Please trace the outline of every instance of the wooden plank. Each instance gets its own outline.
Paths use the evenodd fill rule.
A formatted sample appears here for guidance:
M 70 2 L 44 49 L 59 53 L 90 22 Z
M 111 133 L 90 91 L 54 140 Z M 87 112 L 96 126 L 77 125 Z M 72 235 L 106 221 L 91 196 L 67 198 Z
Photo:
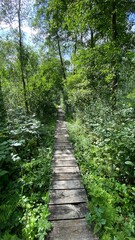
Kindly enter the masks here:
M 50 190 L 50 204 L 60 204 L 77 203 L 86 202 L 87 200 L 87 198 L 86 193 L 84 189 L 76 189 L 72 190 Z
M 66 131 L 62 132 L 63 131 L 57 131 L 59 132 L 55 132 L 55 137 L 57 135 L 59 138 L 64 137 L 65 137 L 66 134 L 67 136 L 67 132 Z
M 57 130 L 55 131 L 67 131 L 67 130 L 66 126 L 64 126 L 61 124 L 60 123 L 57 127 Z
M 66 146 L 54 146 L 54 149 L 56 150 L 60 150 L 71 149 L 69 150 L 73 149 L 73 148 L 69 146 L 70 147 Z
M 74 152 L 72 148 L 72 150 L 68 149 L 57 149 L 59 150 L 55 150 L 54 155 L 55 156 L 64 156 L 62 157 L 66 156 L 64 157 L 68 156 L 71 156 L 72 154 L 72 157 Z M 68 151 L 67 152 L 67 150 L 68 150 Z
M 65 116 L 64 112 L 63 111 L 59 111 L 58 113 L 58 117 L 60 117 L 63 116 L 61 117 Z
M 57 123 L 57 127 L 61 127 L 66 128 L 66 122 L 64 121 L 60 121 Z
M 55 131 L 55 135 L 58 135 L 58 137 L 64 137 L 62 138 L 66 137 L 63 135 L 68 134 L 66 128 L 64 129 L 58 129 Z
M 98 238 L 94 237 L 91 231 L 87 228 L 87 224 L 85 219 L 77 219 L 73 220 L 66 220 L 52 221 L 53 226 L 53 230 L 52 231 L 49 235 L 47 239 L 48 240 L 98 240 Z
M 68 138 L 62 135 L 60 135 L 56 137 L 55 136 L 56 142 L 59 141 L 64 142 L 68 142 L 69 144 L 69 142 Z
M 71 149 L 72 145 L 69 143 L 58 143 L 56 142 L 54 146 L 54 147 L 58 147 L 56 148 L 61 147 L 59 148 L 64 147 L 69 148 L 70 147 Z
M 56 136 L 59 137 L 69 137 L 69 134 L 67 133 L 62 134 L 57 132 L 55 132 L 55 138 Z
M 67 129 L 66 124 L 64 124 L 60 122 L 60 123 L 57 124 L 57 128 L 56 131 L 61 130 L 62 129 L 63 131 L 63 129 L 67 131 Z
M 54 150 L 59 150 L 63 151 L 67 149 L 70 150 L 74 151 L 73 150 L 72 146 L 68 145 L 70 144 L 58 144 L 56 145 L 55 143 L 54 148 Z
M 75 160 L 70 161 L 72 160 L 69 161 L 69 160 L 64 161 L 66 160 L 62 160 L 56 159 L 58 160 L 53 160 L 52 163 L 53 168 L 55 166 L 56 167 L 63 166 L 67 167 L 65 166 L 73 166 L 71 167 L 76 166 L 77 168 L 77 162 L 76 164 Z
M 74 173 L 79 172 L 79 168 L 77 167 L 54 167 L 53 170 L 54 173 Z
M 71 162 L 71 165 L 73 161 L 74 162 L 76 163 L 77 162 L 75 158 L 71 156 L 67 157 L 62 157 L 56 156 L 58 157 L 54 157 L 52 160 L 52 163 L 58 161 L 63 162 L 64 165 L 64 163 L 67 164 L 64 162 Z
M 63 129 L 66 131 L 67 131 L 67 129 L 66 125 L 62 124 L 63 123 L 58 123 L 57 126 L 56 131 Z
M 67 127 L 66 129 L 66 124 L 63 123 L 63 121 L 59 121 L 57 125 L 57 129 L 62 130 L 60 129 L 65 129 L 66 131 Z
M 55 158 L 60 159 L 72 160 L 72 159 L 76 160 L 73 154 L 71 153 L 67 154 L 61 153 L 62 154 L 58 153 L 60 154 L 54 154 L 54 159 L 57 159 Z
M 71 144 L 68 139 L 65 138 L 61 139 L 61 137 L 60 138 L 56 138 L 56 142 L 54 143 L 59 144 Z
M 55 180 L 57 181 L 53 181 L 51 188 L 52 189 L 77 189 L 81 188 L 84 189 L 83 185 L 81 184 L 80 180 L 67 180 L 59 181 Z
M 64 112 L 62 110 L 58 112 L 58 117 L 63 116 L 65 116 Z
M 57 136 L 56 138 L 55 136 L 56 142 L 61 142 L 59 143 L 64 142 L 69 143 L 69 141 L 67 137 L 63 136 Z
M 64 144 L 66 145 L 63 144 L 61 145 L 56 145 L 55 143 L 54 148 L 55 152 L 57 150 L 63 151 L 67 150 L 67 149 L 72 151 L 73 154 L 73 150 L 72 146 Z
M 60 128 L 62 127 L 58 128 L 55 132 L 56 134 L 59 133 L 57 134 L 63 133 L 61 134 L 65 133 L 63 134 L 67 133 L 67 132 L 66 128 Z
M 72 158 L 76 159 L 75 158 L 73 154 L 74 153 L 69 153 L 67 154 L 63 153 L 59 154 L 61 153 L 55 153 L 54 156 L 54 158 L 65 159 L 69 159 L 70 161 L 70 158 L 74 159 Z
M 60 128 L 56 130 L 56 133 L 63 133 L 61 134 L 66 133 L 67 133 L 66 127 L 65 129 L 60 129 Z
M 62 148 L 60 147 L 71 148 L 72 147 L 70 143 L 62 142 L 64 143 L 58 143 L 56 142 L 54 146 L 56 148 Z
M 68 154 L 73 154 L 73 150 L 65 149 L 61 150 L 55 150 L 55 154 L 54 152 L 55 155 L 59 154 L 70 155 Z
M 61 180 L 79 180 L 81 178 L 80 173 L 55 173 L 52 175 L 52 179 L 53 181 L 58 180 L 56 181 Z
M 49 210 L 51 213 L 50 217 L 49 215 L 49 220 L 58 220 L 75 219 L 84 218 L 88 212 L 88 210 L 86 204 L 87 203 L 78 203 L 80 204 L 75 205 L 77 204 L 73 204 L 57 205 L 51 205 L 49 206 Z
M 65 124 L 66 126 L 66 121 L 60 121 L 58 122 L 64 125 Z

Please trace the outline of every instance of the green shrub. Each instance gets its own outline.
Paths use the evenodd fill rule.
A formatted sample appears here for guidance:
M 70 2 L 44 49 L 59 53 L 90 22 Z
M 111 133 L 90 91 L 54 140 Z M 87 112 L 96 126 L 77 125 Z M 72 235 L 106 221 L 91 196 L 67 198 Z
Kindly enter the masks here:
M 135 226 L 134 205 L 134 188 L 133 184 L 134 172 L 134 157 L 135 149 L 134 138 L 135 134 L 134 129 L 133 113 L 128 109 L 124 111 L 122 110 L 113 114 L 108 114 L 106 108 L 106 114 L 101 110 L 100 112 L 84 113 L 83 119 L 79 118 L 68 123 L 68 127 L 70 138 L 74 145 L 75 153 L 81 172 L 83 180 L 89 199 L 89 208 L 90 212 L 87 216 L 87 220 L 94 227 L 94 232 L 99 234 L 101 240 L 112 239 L 122 240 L 125 239 L 134 239 L 135 233 L 134 224 Z M 130 119 L 129 116 L 129 111 L 130 113 Z M 93 116 L 89 115 L 93 114 Z
M 4 240 L 14 239 L 12 240 L 32 239 L 30 240 L 38 239 L 43 240 L 51 226 L 48 220 L 49 213 L 48 208 L 48 192 L 50 184 L 51 172 L 51 161 L 53 153 L 53 148 L 55 125 L 55 118 L 52 120 L 49 118 L 48 122 L 42 123 L 34 117 L 21 115 L 18 112 L 18 114 L 9 125 L 9 137 L 10 135 L 9 144 L 11 153 L 10 158 L 10 163 L 11 162 L 9 170 L 10 181 L 7 181 L 4 188 L 1 188 L 0 201 L 1 202 L 0 209 L 0 239 Z M 6 175 L 6 170 L 3 174 Z

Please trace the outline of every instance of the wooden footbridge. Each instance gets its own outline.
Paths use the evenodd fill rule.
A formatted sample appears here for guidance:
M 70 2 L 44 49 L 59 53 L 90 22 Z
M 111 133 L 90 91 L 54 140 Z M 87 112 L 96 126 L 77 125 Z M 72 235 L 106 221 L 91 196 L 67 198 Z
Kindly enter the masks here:
M 53 164 L 53 176 L 51 188 L 50 193 L 50 202 L 49 207 L 51 214 L 49 220 L 52 222 L 53 228 L 49 235 L 47 239 L 50 240 L 97 240 L 97 238 L 93 236 L 92 232 L 88 228 L 87 223 L 85 219 L 85 215 L 86 215 L 88 211 L 87 206 L 88 199 L 83 185 L 81 181 L 81 177 L 73 152 L 73 148 L 71 144 L 68 139 L 67 129 L 66 128 L 66 124 L 64 121 L 64 113 L 60 107 L 58 110 L 58 116 L 56 133 L 55 138 L 56 138 L 55 145 L 55 149 L 54 156 L 52 164 Z

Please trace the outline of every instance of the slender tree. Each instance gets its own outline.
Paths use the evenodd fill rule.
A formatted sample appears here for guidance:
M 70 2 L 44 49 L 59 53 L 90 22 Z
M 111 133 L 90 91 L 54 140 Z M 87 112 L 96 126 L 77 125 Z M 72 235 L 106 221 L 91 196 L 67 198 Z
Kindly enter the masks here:
M 11 26 L 11 30 L 13 30 L 12 27 L 13 23 L 15 23 L 17 19 L 18 27 L 18 31 L 11 31 L 14 32 L 14 33 L 12 37 L 15 37 L 16 47 L 16 48 L 18 51 L 18 57 L 20 64 L 20 79 L 22 83 L 23 88 L 24 102 L 26 111 L 28 114 L 29 109 L 28 104 L 27 87 L 25 73 L 25 66 L 24 59 L 26 59 L 25 54 L 25 49 L 23 41 L 23 34 L 22 27 L 22 23 L 26 15 L 26 6 L 24 5 L 27 5 L 25 1 L 26 0 L 20 0 L 16 1 L 10 0 L 11 1 L 2 0 L 1 5 L 1 9 L 0 14 L 1 12 L 1 17 L 0 19 L 1 21 L 6 23 L 6 24 Z M 23 14 L 23 18 L 22 16 Z
M 46 37 L 45 41 L 45 45 L 51 46 L 52 49 L 52 46 L 55 50 L 56 54 L 58 54 L 63 71 L 63 78 L 66 79 L 66 74 L 63 56 L 63 43 L 65 43 L 66 39 L 66 34 L 64 30 L 63 31 L 62 26 L 64 18 L 64 13 L 66 10 L 66 1 L 57 0 L 59 1 L 53 0 L 49 0 L 44 3 L 44 1 L 37 1 L 37 15 L 36 20 L 37 20 L 36 24 L 40 27 L 41 31 L 45 33 Z M 41 23 L 42 21 L 42 25 Z
M 24 99 L 26 111 L 27 113 L 29 112 L 28 103 L 27 92 L 26 85 L 26 81 L 24 71 L 25 73 L 24 64 L 24 50 L 22 36 L 21 20 L 21 0 L 19 0 L 18 5 L 18 23 L 19 39 L 19 60 L 20 62 L 21 76 L 22 83 L 23 85 Z

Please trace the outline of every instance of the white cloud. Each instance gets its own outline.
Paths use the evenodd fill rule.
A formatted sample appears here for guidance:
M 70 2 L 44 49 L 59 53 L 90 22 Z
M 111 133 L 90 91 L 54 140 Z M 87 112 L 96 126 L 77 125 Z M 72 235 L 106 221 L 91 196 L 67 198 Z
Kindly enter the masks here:
M 38 30 L 28 26 L 23 25 L 25 26 L 22 26 L 22 28 L 23 32 L 24 32 L 29 35 L 34 35 L 38 34 Z
M 10 26 L 8 23 L 2 22 L 0 24 L 0 30 L 9 30 Z
M 0 29 L 1 34 L 0 35 L 1 35 L 5 32 L 7 33 L 8 32 L 12 29 L 18 29 L 18 23 L 19 22 L 15 21 L 11 24 L 3 22 L 0 23 L 0 27 L 1 31 Z M 38 29 L 35 29 L 31 27 L 26 24 L 23 24 L 22 26 L 22 30 L 27 36 L 27 38 L 34 36 L 38 34 Z
M 135 33 L 135 24 L 132 28 L 132 32 L 133 30 Z

